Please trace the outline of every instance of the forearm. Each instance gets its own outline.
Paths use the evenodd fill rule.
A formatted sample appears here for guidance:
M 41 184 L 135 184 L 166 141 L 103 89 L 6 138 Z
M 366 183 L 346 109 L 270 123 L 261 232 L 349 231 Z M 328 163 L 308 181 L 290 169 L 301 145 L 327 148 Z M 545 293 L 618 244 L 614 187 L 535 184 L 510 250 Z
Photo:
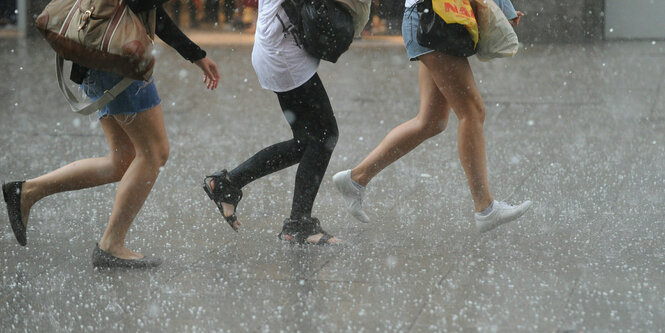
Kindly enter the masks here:
M 127 4 L 131 10 L 135 13 L 139 13 L 145 11 L 159 7 L 163 4 L 169 0 L 127 0 Z
M 157 36 L 167 44 L 172 47 L 184 58 L 192 62 L 199 60 L 206 57 L 206 52 L 203 50 L 186 36 L 177 26 L 168 15 L 162 6 L 158 6 L 157 9 L 156 32 Z

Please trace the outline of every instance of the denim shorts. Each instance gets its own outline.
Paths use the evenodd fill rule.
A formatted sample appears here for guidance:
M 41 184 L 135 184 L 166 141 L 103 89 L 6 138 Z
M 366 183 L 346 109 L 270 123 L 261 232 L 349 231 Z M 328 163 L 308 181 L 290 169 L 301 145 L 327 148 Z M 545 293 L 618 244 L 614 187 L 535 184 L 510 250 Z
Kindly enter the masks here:
M 158 94 L 152 77 L 149 82 L 139 80 L 135 81 L 112 101 L 99 110 L 98 117 L 101 118 L 108 115 L 134 114 L 154 108 L 162 102 Z M 121 81 L 123 77 L 113 73 L 95 70 L 91 69 L 81 85 L 81 88 L 92 101 L 96 101 L 103 95 L 106 90 L 110 89 L 116 84 Z
M 419 17 L 417 9 L 417 4 L 413 6 L 405 9 L 402 25 L 402 34 L 408 57 L 412 61 L 418 60 L 418 57 L 428 53 L 434 52 L 435 50 L 419 45 L 417 39 L 417 33 L 419 21 Z

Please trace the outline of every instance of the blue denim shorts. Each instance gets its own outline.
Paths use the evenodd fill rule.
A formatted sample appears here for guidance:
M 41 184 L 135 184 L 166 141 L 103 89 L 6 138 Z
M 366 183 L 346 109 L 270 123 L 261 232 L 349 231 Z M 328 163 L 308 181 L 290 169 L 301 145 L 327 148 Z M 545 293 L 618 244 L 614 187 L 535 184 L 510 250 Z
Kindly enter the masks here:
M 412 61 L 418 60 L 418 57 L 428 53 L 434 52 L 435 50 L 419 45 L 417 39 L 417 33 L 419 21 L 419 17 L 417 9 L 417 4 L 413 6 L 405 9 L 402 25 L 402 34 L 408 57 Z
M 109 115 L 130 114 L 134 114 L 154 108 L 162 102 L 157 92 L 155 85 L 151 77 L 149 82 L 139 80 L 135 81 L 112 101 L 99 110 L 98 117 L 101 118 Z M 91 69 L 81 85 L 81 88 L 92 101 L 98 100 L 106 90 L 110 89 L 116 84 L 122 80 L 122 76 L 113 73 L 95 70 Z

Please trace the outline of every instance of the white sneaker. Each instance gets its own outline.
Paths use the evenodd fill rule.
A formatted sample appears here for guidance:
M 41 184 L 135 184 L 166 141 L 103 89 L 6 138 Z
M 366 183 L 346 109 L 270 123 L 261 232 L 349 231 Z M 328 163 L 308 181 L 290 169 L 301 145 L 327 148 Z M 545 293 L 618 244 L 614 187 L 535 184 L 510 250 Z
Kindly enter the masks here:
M 503 224 L 513 221 L 523 215 L 531 206 L 532 202 L 528 200 L 518 205 L 514 206 L 507 204 L 508 203 L 494 200 L 492 210 L 489 214 L 483 216 L 479 213 L 475 213 L 476 228 L 482 233 L 489 231 Z
M 366 223 L 370 222 L 369 218 L 362 208 L 362 204 L 365 194 L 365 188 L 363 187 L 360 189 L 354 184 L 351 178 L 351 170 L 347 170 L 339 172 L 333 176 L 333 182 L 338 191 L 341 193 L 346 202 L 348 211 L 350 214 L 361 222 Z

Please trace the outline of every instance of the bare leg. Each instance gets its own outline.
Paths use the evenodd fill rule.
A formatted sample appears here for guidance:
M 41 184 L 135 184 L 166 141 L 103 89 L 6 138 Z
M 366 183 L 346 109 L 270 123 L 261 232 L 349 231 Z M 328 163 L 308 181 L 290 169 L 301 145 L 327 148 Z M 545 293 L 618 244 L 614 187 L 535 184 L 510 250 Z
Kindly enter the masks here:
M 144 256 L 128 249 L 125 245 L 125 238 L 131 224 L 142 207 L 156 180 L 161 167 L 165 164 L 168 157 L 169 147 L 166 134 L 161 104 L 152 109 L 138 113 L 131 123 L 117 122 L 130 139 L 134 147 L 135 157 L 119 183 L 111 215 L 106 229 L 99 243 L 99 247 L 117 257 L 125 259 L 139 259 Z
M 134 158 L 134 148 L 129 138 L 113 118 L 102 118 L 101 123 L 110 147 L 109 156 L 85 159 L 74 162 L 41 176 L 25 181 L 21 193 L 21 211 L 24 222 L 27 226 L 30 209 L 36 202 L 47 196 L 57 193 L 98 186 L 119 181 Z
M 493 200 L 490 191 L 487 173 L 485 142 L 483 129 L 485 113 L 484 105 L 474 79 L 472 71 L 466 58 L 450 56 L 436 51 L 422 56 L 420 60 L 424 64 L 440 91 L 451 105 L 459 120 L 458 133 L 458 149 L 461 163 L 465 171 L 473 199 L 476 211 L 481 211 L 488 207 Z
M 366 186 L 379 172 L 409 152 L 427 139 L 442 132 L 446 127 L 450 111 L 450 105 L 437 87 L 429 71 L 424 65 L 420 63 L 419 68 L 420 108 L 418 115 L 390 131 L 379 145 L 357 166 L 351 170 L 351 178 L 362 186 Z

